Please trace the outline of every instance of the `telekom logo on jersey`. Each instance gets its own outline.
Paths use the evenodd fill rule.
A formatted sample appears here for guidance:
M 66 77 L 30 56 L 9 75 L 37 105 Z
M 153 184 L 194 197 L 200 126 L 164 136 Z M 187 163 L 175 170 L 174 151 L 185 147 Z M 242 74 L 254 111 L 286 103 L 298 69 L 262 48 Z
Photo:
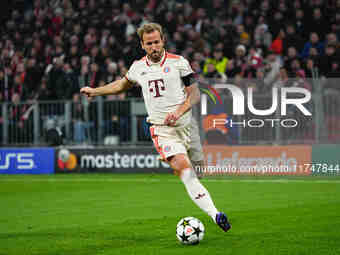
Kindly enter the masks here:
M 284 116 L 287 114 L 287 105 L 294 105 L 306 116 L 312 116 L 311 112 L 303 105 L 311 100 L 311 92 L 304 88 L 289 87 L 287 88 L 281 88 L 281 115 Z M 233 115 L 245 115 L 245 97 L 242 90 L 238 87 L 234 85 L 228 84 L 218 84 L 213 87 L 216 89 L 228 89 L 231 93 L 233 101 Z M 277 110 L 278 104 L 278 88 L 272 88 L 272 106 L 268 109 L 255 109 L 253 102 L 253 88 L 248 88 L 247 104 L 249 111 L 255 115 L 262 116 L 268 116 L 272 114 Z M 207 115 L 207 96 L 203 95 L 201 99 L 201 111 L 202 115 Z M 301 98 L 287 98 L 288 93 L 302 94 L 305 96 Z
M 164 81 L 163 79 L 157 79 L 155 80 L 149 80 L 148 82 L 149 90 L 152 94 L 153 92 L 154 97 L 161 97 L 162 95 L 161 96 L 160 90 L 164 91 L 165 90 Z

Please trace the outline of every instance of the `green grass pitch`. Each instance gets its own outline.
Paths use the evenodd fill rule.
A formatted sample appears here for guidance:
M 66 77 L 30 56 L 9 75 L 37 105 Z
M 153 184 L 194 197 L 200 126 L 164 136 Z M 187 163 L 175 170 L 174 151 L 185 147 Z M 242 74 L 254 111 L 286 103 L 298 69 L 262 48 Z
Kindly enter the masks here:
M 197 208 L 187 195 L 183 185 L 177 177 L 166 174 L 162 175 L 142 174 L 135 175 L 99 174 L 63 174 L 46 176 L 0 176 L 0 255 L 26 255 L 37 254 L 41 255 L 124 254 L 167 254 L 172 255 L 181 254 L 234 254 L 283 254 L 309 255 L 314 254 L 340 254 L 340 177 L 306 177 L 302 178 L 268 177 L 230 177 L 202 180 L 203 184 L 207 187 L 214 200 L 217 207 L 228 214 L 233 226 L 230 232 L 224 233 L 213 223 L 211 219 Z M 184 216 L 194 216 L 202 221 L 206 229 L 205 238 L 198 246 L 182 246 L 176 239 L 175 230 L 177 222 Z

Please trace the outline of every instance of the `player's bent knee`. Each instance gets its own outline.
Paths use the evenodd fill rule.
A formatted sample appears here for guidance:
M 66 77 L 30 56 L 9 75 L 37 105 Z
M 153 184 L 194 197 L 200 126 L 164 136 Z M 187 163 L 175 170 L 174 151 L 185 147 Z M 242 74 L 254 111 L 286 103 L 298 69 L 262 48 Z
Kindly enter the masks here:
M 168 159 L 169 162 L 171 167 L 174 169 L 174 173 L 179 176 L 181 175 L 182 170 L 189 168 L 192 168 L 190 161 L 187 155 L 185 154 L 177 154 L 169 158 Z

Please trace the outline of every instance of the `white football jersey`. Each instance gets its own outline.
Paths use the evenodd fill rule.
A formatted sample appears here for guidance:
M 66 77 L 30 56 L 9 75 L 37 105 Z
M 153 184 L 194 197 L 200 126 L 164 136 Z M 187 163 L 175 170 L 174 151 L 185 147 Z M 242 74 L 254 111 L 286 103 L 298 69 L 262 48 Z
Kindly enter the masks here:
M 164 53 L 162 59 L 157 63 L 151 62 L 146 56 L 139 60 L 134 62 L 131 66 L 125 77 L 129 81 L 142 87 L 142 91 L 148 114 L 148 123 L 163 125 L 167 113 L 176 111 L 177 107 L 185 101 L 187 96 L 183 82 L 181 78 L 193 73 L 189 63 L 186 59 L 181 56 L 165 52 Z M 176 123 L 178 125 L 184 125 L 189 123 L 191 118 L 191 109 L 181 117 Z

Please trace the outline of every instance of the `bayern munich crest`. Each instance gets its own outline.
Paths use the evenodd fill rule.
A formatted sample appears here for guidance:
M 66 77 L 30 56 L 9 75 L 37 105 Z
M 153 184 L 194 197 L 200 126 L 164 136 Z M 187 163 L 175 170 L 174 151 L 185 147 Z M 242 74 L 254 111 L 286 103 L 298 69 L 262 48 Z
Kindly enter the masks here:
M 166 73 L 170 72 L 170 68 L 168 67 L 164 67 L 163 72 Z

